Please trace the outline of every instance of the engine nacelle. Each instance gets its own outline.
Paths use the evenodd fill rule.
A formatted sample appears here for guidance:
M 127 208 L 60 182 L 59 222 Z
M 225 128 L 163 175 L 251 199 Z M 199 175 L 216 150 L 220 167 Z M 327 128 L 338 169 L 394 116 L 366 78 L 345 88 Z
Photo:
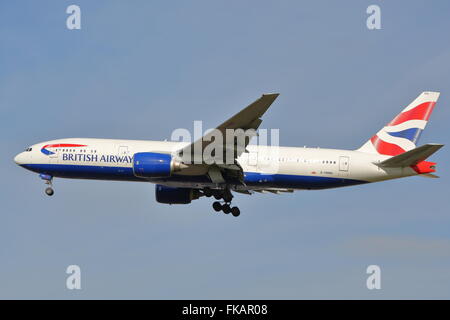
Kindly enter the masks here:
M 181 170 L 185 165 L 178 161 L 174 159 L 170 154 L 166 154 L 149 152 L 142 152 L 134 154 L 133 161 L 133 172 L 135 176 L 145 178 L 151 178 L 168 177 L 174 172 Z
M 189 188 L 181 188 L 171 187 L 160 185 L 155 185 L 155 194 L 157 202 L 167 204 L 189 204 L 191 201 L 199 198 L 199 194 L 198 190 L 196 190 Z

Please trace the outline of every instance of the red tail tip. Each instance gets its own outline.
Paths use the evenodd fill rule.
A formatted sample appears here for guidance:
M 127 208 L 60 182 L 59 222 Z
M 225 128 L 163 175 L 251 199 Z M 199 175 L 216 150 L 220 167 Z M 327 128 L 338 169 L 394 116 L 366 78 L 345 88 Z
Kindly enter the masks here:
M 422 174 L 431 173 L 436 171 L 435 169 L 436 163 L 432 162 L 424 161 L 422 161 L 410 167 L 415 170 L 418 174 Z

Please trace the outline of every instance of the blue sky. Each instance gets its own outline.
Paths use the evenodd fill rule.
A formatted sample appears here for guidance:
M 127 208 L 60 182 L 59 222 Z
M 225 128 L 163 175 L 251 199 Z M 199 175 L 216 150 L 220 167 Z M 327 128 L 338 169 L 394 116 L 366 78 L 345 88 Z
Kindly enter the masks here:
M 64 137 L 88 137 L 163 140 L 176 128 L 192 128 L 193 120 L 203 120 L 206 127 L 214 127 L 265 92 L 282 93 L 264 118 L 263 128 L 280 128 L 280 143 L 291 146 L 314 146 L 356 149 L 423 90 L 442 91 L 441 97 L 420 142 L 448 143 L 450 60 L 448 1 L 345 1 L 231 1 L 133 1 L 133 5 L 123 1 L 4 1 L 0 3 L 0 95 L 1 133 L 0 166 L 2 175 L 0 229 L 0 298 L 197 298 L 278 298 L 299 299 L 322 298 L 450 298 L 449 154 L 446 146 L 434 156 L 441 179 L 412 178 L 327 191 L 301 191 L 291 195 L 237 195 L 235 201 L 243 211 L 239 219 L 212 212 L 210 200 L 202 199 L 187 206 L 166 206 L 155 202 L 153 185 L 141 183 L 64 180 L 55 180 L 55 197 L 44 196 L 44 184 L 37 176 L 14 165 L 13 156 L 32 143 Z M 67 265 L 78 264 L 82 271 L 82 291 L 69 291 L 65 287 Z M 382 267 L 382 290 L 367 291 L 365 270 L 372 263 Z M 66 7 L 72 3 L 82 7 L 82 30 L 66 30 Z M 381 6 L 382 30 L 369 31 L 366 27 L 366 8 L 373 3 Z

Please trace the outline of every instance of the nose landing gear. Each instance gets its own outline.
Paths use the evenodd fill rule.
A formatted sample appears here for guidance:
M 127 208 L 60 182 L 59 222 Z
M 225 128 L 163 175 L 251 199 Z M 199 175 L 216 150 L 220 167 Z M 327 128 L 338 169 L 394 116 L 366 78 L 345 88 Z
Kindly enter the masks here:
M 53 188 L 49 187 L 48 186 L 45 190 L 45 192 L 48 196 L 52 196 L 54 193 L 54 192 Z
M 52 187 L 52 181 L 53 177 L 50 175 L 44 174 L 40 174 L 39 177 L 44 180 L 45 180 L 45 184 L 48 186 L 45 190 L 45 192 L 48 196 L 52 196 L 54 193 L 54 189 Z

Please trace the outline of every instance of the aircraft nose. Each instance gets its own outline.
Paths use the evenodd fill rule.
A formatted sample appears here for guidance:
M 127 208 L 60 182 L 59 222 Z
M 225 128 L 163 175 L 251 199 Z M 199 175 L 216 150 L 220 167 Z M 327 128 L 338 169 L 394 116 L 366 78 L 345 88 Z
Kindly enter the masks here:
M 23 165 L 25 163 L 24 160 L 24 156 L 23 152 L 18 154 L 17 154 L 14 159 L 14 162 L 19 165 Z

